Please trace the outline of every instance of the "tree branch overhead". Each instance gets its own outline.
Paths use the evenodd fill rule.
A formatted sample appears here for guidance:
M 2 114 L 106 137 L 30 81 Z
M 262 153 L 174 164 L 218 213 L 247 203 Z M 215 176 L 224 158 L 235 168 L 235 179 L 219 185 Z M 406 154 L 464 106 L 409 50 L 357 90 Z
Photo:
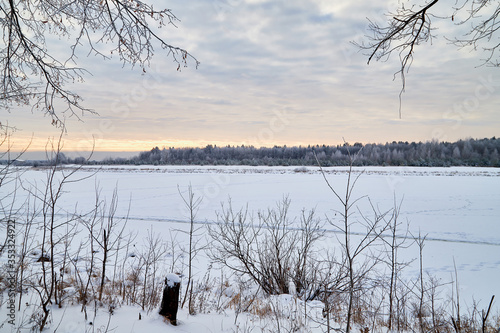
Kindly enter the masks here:
M 491 0 L 458 0 L 454 3 L 447 4 L 439 0 L 421 0 L 412 5 L 408 5 L 408 1 L 400 3 L 400 7 L 393 13 L 387 13 L 388 20 L 383 26 L 369 19 L 368 30 L 371 34 L 366 36 L 365 41 L 361 43 L 354 43 L 359 49 L 366 51 L 369 65 L 372 60 L 387 61 L 393 53 L 397 53 L 399 57 L 399 69 L 394 73 L 400 75 L 402 84 L 399 96 L 400 100 L 400 118 L 401 116 L 401 99 L 406 87 L 406 76 L 413 61 L 415 51 L 417 46 L 432 41 L 435 29 L 431 19 L 448 21 L 457 28 L 460 26 L 465 27 L 467 32 L 462 34 L 457 31 L 457 36 L 444 36 L 448 41 L 460 48 L 468 47 L 475 51 L 482 50 L 487 56 L 482 60 L 484 64 L 491 65 L 496 67 L 500 66 L 496 52 L 500 46 L 497 33 L 500 28 L 498 17 L 500 13 L 500 2 Z M 438 15 L 437 3 L 444 5 L 445 14 Z
M 196 68 L 200 63 L 186 50 L 168 43 L 151 27 L 151 21 L 160 28 L 175 24 L 178 19 L 169 9 L 156 10 L 152 5 L 136 0 L 105 0 L 101 1 L 81 0 L 30 1 L 12 0 L 0 0 L 0 27 L 2 34 L 0 49 L 1 76 L 0 107 L 8 110 L 17 105 L 27 105 L 50 116 L 54 125 L 63 125 L 63 114 L 80 118 L 82 113 L 94 112 L 82 105 L 82 97 L 67 88 L 67 84 L 82 81 L 86 70 L 78 67 L 77 49 L 88 49 L 87 55 L 93 54 L 108 58 L 116 54 L 124 65 L 139 66 L 144 72 L 155 52 L 155 45 L 159 45 L 173 61 L 178 70 L 192 61 Z M 47 46 L 49 34 L 69 41 L 69 56 L 64 60 Z M 101 44 L 112 44 L 111 50 L 106 51 L 98 49 Z

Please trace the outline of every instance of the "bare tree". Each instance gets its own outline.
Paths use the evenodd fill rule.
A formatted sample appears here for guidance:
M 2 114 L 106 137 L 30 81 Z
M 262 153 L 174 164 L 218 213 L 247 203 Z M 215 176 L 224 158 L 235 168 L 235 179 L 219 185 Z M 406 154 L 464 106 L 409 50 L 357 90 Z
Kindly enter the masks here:
M 398 203 L 395 197 L 394 202 L 394 208 L 392 212 L 392 223 L 389 227 L 389 237 L 383 239 L 384 242 L 387 249 L 387 257 L 386 262 L 389 269 L 389 273 L 388 316 L 387 324 L 389 330 L 394 329 L 395 324 L 394 323 L 399 320 L 396 314 L 397 310 L 397 292 L 399 287 L 400 277 L 403 269 L 408 266 L 411 262 L 401 262 L 398 257 L 399 250 L 408 248 L 412 244 L 408 244 L 408 240 L 409 226 L 407 226 L 406 231 L 403 235 L 399 235 L 399 228 L 401 224 L 399 221 L 399 217 L 401 209 L 402 200 Z
M 367 51 L 369 64 L 372 60 L 386 60 L 394 53 L 398 53 L 400 60 L 400 67 L 396 74 L 400 74 L 402 82 L 400 97 L 405 90 L 406 82 L 405 76 L 412 63 L 416 47 L 421 44 L 430 42 L 435 37 L 434 32 L 433 20 L 440 20 L 449 22 L 457 27 L 456 31 L 461 31 L 458 27 L 467 29 L 464 35 L 445 37 L 459 48 L 469 47 L 476 51 L 480 48 L 487 55 L 481 60 L 486 64 L 499 67 L 500 65 L 497 52 L 500 46 L 497 36 L 500 25 L 498 18 L 500 14 L 500 2 L 491 0 L 457 0 L 446 5 L 447 11 L 443 13 L 438 12 L 438 4 L 441 0 L 420 0 L 420 4 L 401 2 L 396 11 L 387 13 L 388 21 L 383 26 L 370 19 L 368 28 L 370 35 L 366 37 L 366 42 L 356 45 Z
M 486 312 L 483 310 L 481 315 L 482 327 L 481 331 L 484 333 L 486 332 L 486 325 L 488 317 L 490 313 L 491 308 L 494 300 L 495 295 L 493 295 L 490 301 L 488 308 Z
M 318 159 L 317 162 L 324 179 L 327 185 L 342 207 L 334 214 L 340 218 L 328 218 L 328 222 L 335 228 L 338 233 L 337 239 L 341 247 L 343 253 L 344 265 L 342 269 L 346 271 L 347 283 L 346 282 L 347 305 L 346 324 L 345 333 L 351 332 L 351 322 L 353 321 L 354 307 L 357 300 L 357 295 L 363 291 L 362 284 L 366 281 L 368 273 L 375 267 L 381 259 L 376 256 L 370 254 L 370 250 L 375 244 L 375 242 L 383 237 L 383 233 L 391 227 L 393 219 L 398 215 L 389 215 L 390 210 L 385 212 L 381 212 L 368 200 L 372 211 L 373 217 L 368 217 L 363 214 L 358 206 L 359 202 L 367 197 L 361 197 L 357 198 L 353 197 L 354 189 L 359 178 L 363 172 L 354 177 L 353 168 L 353 162 L 357 155 L 352 156 L 348 150 L 349 158 L 349 169 L 347 175 L 347 181 L 345 187 L 345 193 L 340 192 L 332 186 L 325 173 Z M 353 238 L 354 231 L 351 229 L 356 225 L 364 231 L 355 232 L 357 238 Z
M 13 105 L 24 104 L 50 115 L 54 125 L 63 125 L 61 114 L 69 111 L 70 115 L 79 117 L 78 113 L 90 110 L 81 105 L 81 96 L 65 87 L 69 83 L 83 80 L 83 75 L 88 71 L 77 66 L 79 49 L 86 53 L 108 58 L 116 54 L 124 64 L 137 65 L 144 71 L 152 58 L 156 45 L 165 50 L 175 63 L 178 70 L 192 59 L 198 66 L 198 61 L 185 50 L 167 43 L 152 26 L 164 27 L 168 25 L 174 25 L 178 18 L 168 9 L 157 10 L 153 5 L 141 1 L 111 0 L 97 1 L 83 0 L 38 1 L 0 0 L 0 25 L 2 32 L 2 42 L 0 49 L 1 74 L 0 107 L 7 109 Z M 65 59 L 50 48 L 50 40 L 52 36 L 59 36 L 60 41 L 69 40 L 68 53 Z M 112 44 L 108 51 L 104 51 L 103 44 Z M 62 112 L 56 110 L 59 106 L 63 108 Z
M 425 332 L 426 327 L 424 319 L 425 315 L 426 317 L 426 312 L 424 307 L 425 303 L 425 293 L 426 291 L 424 278 L 423 273 L 424 272 L 423 267 L 423 250 L 425 243 L 426 236 L 423 236 L 419 233 L 418 237 L 415 237 L 415 242 L 417 243 L 419 250 L 419 277 L 418 281 L 420 285 L 417 289 L 419 293 L 418 296 L 418 308 L 416 312 L 419 323 L 420 332 Z
M 192 300 L 193 302 L 193 278 L 192 267 L 194 258 L 200 250 L 197 245 L 198 241 L 193 238 L 197 236 L 197 232 L 201 228 L 195 228 L 194 226 L 196 215 L 203 198 L 195 195 L 192 188 L 191 183 L 188 187 L 188 192 L 185 196 L 181 191 L 180 187 L 178 185 L 178 191 L 184 203 L 184 207 L 186 208 L 189 215 L 189 219 L 190 229 L 187 233 L 189 237 L 188 254 L 188 279 L 184 296 L 183 300 L 181 304 L 181 308 L 183 308 L 187 299 L 189 293 L 189 297 L 188 308 L 190 314 L 194 314 L 193 305 Z
M 143 289 L 142 298 L 140 302 L 141 309 L 150 311 L 159 303 L 162 284 L 157 284 L 158 275 L 158 271 L 164 260 L 164 256 L 168 248 L 166 243 L 162 239 L 161 234 L 154 232 L 152 228 L 148 233 L 145 239 L 144 252 L 140 254 L 143 265 L 142 269 L 143 279 Z
M 95 251 L 102 252 L 101 277 L 99 284 L 99 293 L 98 300 L 102 302 L 102 297 L 106 280 L 107 266 L 109 260 L 112 255 L 116 255 L 127 244 L 119 243 L 129 235 L 125 235 L 125 230 L 128 216 L 122 219 L 116 217 L 116 211 L 118 203 L 118 188 L 114 189 L 109 207 L 105 201 L 100 199 L 100 190 L 96 188 L 96 206 L 97 213 L 91 218 L 86 220 L 82 219 L 81 224 L 88 230 L 90 240 L 92 243 L 91 247 L 95 248 Z
M 73 213 L 68 213 L 64 214 L 65 210 L 61 208 L 59 204 L 64 192 L 64 188 L 69 184 L 81 181 L 92 176 L 93 174 L 77 178 L 76 173 L 81 169 L 78 167 L 69 171 L 63 170 L 59 165 L 59 160 L 63 147 L 62 137 L 63 131 L 57 140 L 49 140 L 46 146 L 47 159 L 53 161 L 52 165 L 47 169 L 47 177 L 46 182 L 43 188 L 39 188 L 34 184 L 29 184 L 30 188 L 23 187 L 41 204 L 40 213 L 40 219 L 42 224 L 41 237 L 41 251 L 39 260 L 41 263 L 41 277 L 37 284 L 32 284 L 33 289 L 38 293 L 43 314 L 39 324 L 40 330 L 44 328 L 50 313 L 50 305 L 53 299 L 57 303 L 57 286 L 59 279 L 57 269 L 61 264 L 58 257 L 61 253 L 60 247 L 64 247 L 64 243 L 68 238 L 73 237 L 73 232 L 67 234 L 68 229 L 61 231 L 60 230 L 66 228 L 73 229 L 70 225 L 77 222 L 79 214 Z M 62 219 L 57 216 L 68 214 Z
M 15 130 L 7 125 L 3 125 L 0 121 L 0 159 L 2 162 L 0 165 L 0 220 L 0 229 L 6 228 L 5 224 L 10 220 L 15 220 L 20 215 L 22 215 L 23 204 L 19 204 L 19 200 L 17 196 L 17 191 L 21 185 L 20 178 L 22 171 L 14 167 L 16 161 L 22 157 L 29 147 L 29 145 L 24 148 L 19 154 L 12 153 L 12 143 L 11 139 L 12 135 Z M 0 257 L 2 254 L 7 242 L 7 238 L 0 243 Z M 6 190 L 8 184 L 12 183 L 14 185 L 10 190 Z
M 456 301 L 452 292 L 452 313 L 451 320 L 454 328 L 457 333 L 461 333 L 461 320 L 460 299 L 460 290 L 459 285 L 458 272 L 456 266 L 455 260 L 453 260 L 454 264 L 454 274 L 455 272 L 454 286 L 456 289 Z M 453 317 L 456 316 L 456 318 Z
M 42 232 L 41 261 L 43 274 L 42 275 L 42 289 L 37 291 L 39 294 L 44 315 L 41 321 L 40 327 L 40 331 L 42 331 L 46 323 L 50 310 L 49 306 L 56 291 L 57 277 L 55 258 L 56 250 L 58 245 L 63 242 L 63 237 L 57 234 L 57 230 L 72 221 L 58 221 L 57 216 L 59 208 L 58 203 L 63 193 L 64 184 L 74 182 L 70 179 L 74 172 L 62 175 L 60 181 L 58 178 L 59 169 L 56 163 L 48 172 L 47 177 L 47 181 L 43 195 L 39 197 L 42 201 L 42 210 L 43 228 Z M 57 148 L 52 147 L 52 151 L 57 156 L 62 148 L 60 139 L 57 144 Z M 46 263 L 48 260 L 48 268 Z
M 79 296 L 79 300 L 82 304 L 81 311 L 85 313 L 85 318 L 87 321 L 87 305 L 92 294 L 95 294 L 95 290 L 93 290 L 92 278 L 97 266 L 96 262 L 97 246 L 94 235 L 98 232 L 98 222 L 100 218 L 100 212 L 102 208 L 102 202 L 99 197 L 99 193 L 97 190 L 96 193 L 93 209 L 91 211 L 80 218 L 80 224 L 84 225 L 88 232 L 89 237 L 87 239 L 81 240 L 77 251 L 78 255 L 77 260 L 72 260 L 76 277 L 76 280 L 79 284 L 78 288 Z M 84 261 L 86 274 L 81 274 L 77 266 L 81 261 Z M 87 251 L 86 255 L 80 258 L 82 251 Z

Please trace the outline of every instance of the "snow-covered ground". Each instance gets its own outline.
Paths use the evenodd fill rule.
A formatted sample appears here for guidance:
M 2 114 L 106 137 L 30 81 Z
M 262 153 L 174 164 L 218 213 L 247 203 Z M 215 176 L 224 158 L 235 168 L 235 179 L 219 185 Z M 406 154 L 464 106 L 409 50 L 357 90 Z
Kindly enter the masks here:
M 354 168 L 353 178 L 363 171 L 356 184 L 353 197 L 367 196 L 381 212 L 394 208 L 394 202 L 402 202 L 400 220 L 408 225 L 412 235 L 427 235 L 424 251 L 424 270 L 438 277 L 444 283 L 454 278 L 456 268 L 458 274 L 461 300 L 471 307 L 473 299 L 479 302 L 479 309 L 486 308 L 492 295 L 500 295 L 500 169 L 459 167 L 449 168 L 372 167 Z M 185 194 L 190 184 L 195 194 L 203 198 L 196 219 L 200 224 L 213 223 L 222 204 L 230 199 L 234 208 L 248 207 L 250 212 L 274 207 L 285 195 L 291 200 L 290 215 L 298 216 L 303 209 L 315 209 L 317 217 L 336 219 L 335 211 L 342 208 L 317 167 L 274 167 L 154 166 L 106 166 L 102 167 L 85 167 L 77 172 L 73 179 L 83 177 L 81 181 L 67 184 L 59 207 L 70 212 L 78 205 L 78 210 L 90 209 L 95 201 L 96 186 L 101 189 L 101 196 L 111 198 L 114 188 L 118 188 L 119 202 L 116 216 L 129 216 L 127 228 L 139 232 L 139 240 L 150 230 L 167 238 L 173 230 L 187 229 L 188 214 L 178 191 Z M 185 324 L 176 328 L 175 332 L 220 331 L 222 326 L 230 327 L 234 321 L 215 316 L 190 317 L 182 311 L 179 320 Z M 148 323 L 133 321 L 137 314 L 124 308 L 117 311 L 117 315 L 110 327 L 131 321 L 122 332 L 164 332 L 161 320 L 154 316 L 145 318 L 152 322 L 148 328 L 142 326 Z M 328 181 L 342 196 L 345 191 L 348 167 L 324 168 Z M 42 187 L 46 177 L 45 169 L 22 169 L 23 186 L 35 185 Z M 334 227 L 326 223 L 327 235 L 325 246 L 335 245 Z M 418 251 L 414 248 L 405 252 L 407 259 L 418 258 Z M 360 202 L 360 210 L 365 214 L 370 214 L 369 206 L 365 200 Z M 407 270 L 408 275 L 418 275 L 417 264 Z M 18 190 L 16 201 L 22 202 L 23 190 Z M 1 188 L 6 194 L 11 183 Z

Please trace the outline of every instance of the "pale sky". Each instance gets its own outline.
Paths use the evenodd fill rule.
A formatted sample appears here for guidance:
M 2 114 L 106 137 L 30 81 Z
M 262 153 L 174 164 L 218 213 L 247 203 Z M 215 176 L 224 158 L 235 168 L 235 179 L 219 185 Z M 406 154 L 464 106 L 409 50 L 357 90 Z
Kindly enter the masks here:
M 94 56 L 80 56 L 79 65 L 89 70 L 84 83 L 76 84 L 71 88 L 84 98 L 84 106 L 95 110 L 99 115 L 84 114 L 79 121 L 68 119 L 64 145 L 66 150 L 90 150 L 95 139 L 95 150 L 112 151 L 148 150 L 155 146 L 204 146 L 208 144 L 269 146 L 278 145 L 338 144 L 345 140 L 349 142 L 378 143 L 397 141 L 453 141 L 470 137 L 477 138 L 500 136 L 500 69 L 482 66 L 481 53 L 459 50 L 446 42 L 444 36 L 453 37 L 453 22 L 440 23 L 432 44 L 417 47 L 413 64 L 407 77 L 407 88 L 403 96 L 402 119 L 398 111 L 401 80 L 392 76 L 398 69 L 397 53 L 389 61 L 367 64 L 367 59 L 350 41 L 361 42 L 368 25 L 367 17 L 382 23 L 382 14 L 397 5 L 398 1 L 257 0 L 173 0 L 161 2 L 158 6 L 168 6 L 181 21 L 176 27 L 170 26 L 159 31 L 167 42 L 186 49 L 201 62 L 197 70 L 193 64 L 177 73 L 177 66 L 158 46 L 149 71 L 144 75 L 139 68 L 122 67 L 118 59 L 104 60 Z M 58 136 L 58 129 L 50 125 L 50 118 L 26 108 L 1 111 L 1 121 L 19 129 L 12 138 L 20 146 L 33 136 L 32 150 L 42 149 L 49 137 Z M 62 40 L 57 42 L 57 49 L 63 59 L 69 55 L 69 44 Z M 444 6 L 443 13 L 449 14 Z

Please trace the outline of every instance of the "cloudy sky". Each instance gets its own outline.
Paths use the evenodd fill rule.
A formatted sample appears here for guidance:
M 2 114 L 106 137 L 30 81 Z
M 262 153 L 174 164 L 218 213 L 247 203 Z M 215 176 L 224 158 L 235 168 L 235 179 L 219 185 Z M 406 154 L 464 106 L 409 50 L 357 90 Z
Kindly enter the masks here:
M 159 33 L 170 43 L 186 49 L 201 62 L 197 70 L 193 64 L 179 72 L 170 58 L 158 48 L 148 73 L 142 74 L 139 68 L 122 67 L 118 59 L 105 60 L 92 56 L 79 57 L 79 63 L 93 74 L 85 76 L 85 82 L 71 87 L 84 98 L 84 105 L 96 111 L 99 115 L 84 114 L 80 121 L 72 118 L 67 120 L 67 132 L 64 136 L 66 150 L 89 150 L 95 141 L 96 150 L 112 151 L 147 150 L 154 146 L 203 146 L 207 144 L 228 145 L 250 144 L 257 146 L 325 144 L 338 144 L 345 140 L 349 142 L 426 141 L 432 140 L 451 141 L 470 137 L 478 138 L 500 136 L 500 70 L 482 66 L 481 53 L 459 50 L 446 42 L 444 36 L 452 37 L 457 28 L 450 22 L 436 22 L 438 29 L 432 44 L 418 47 L 407 80 L 400 120 L 398 95 L 401 87 L 400 77 L 392 77 L 398 68 L 398 58 L 394 57 L 385 62 L 366 63 L 367 59 L 350 41 L 361 42 L 368 26 L 367 17 L 377 22 L 384 22 L 383 13 L 395 8 L 397 1 L 340 0 L 171 0 L 162 2 L 182 21 L 176 25 L 161 29 Z M 2 120 L 19 129 L 12 139 L 20 145 L 33 136 L 32 150 L 42 149 L 47 139 L 58 135 L 58 129 L 50 125 L 50 119 L 27 108 L 2 111 Z M 63 39 L 58 46 L 58 52 L 70 51 Z M 442 13 L 451 14 L 449 8 L 443 7 Z

